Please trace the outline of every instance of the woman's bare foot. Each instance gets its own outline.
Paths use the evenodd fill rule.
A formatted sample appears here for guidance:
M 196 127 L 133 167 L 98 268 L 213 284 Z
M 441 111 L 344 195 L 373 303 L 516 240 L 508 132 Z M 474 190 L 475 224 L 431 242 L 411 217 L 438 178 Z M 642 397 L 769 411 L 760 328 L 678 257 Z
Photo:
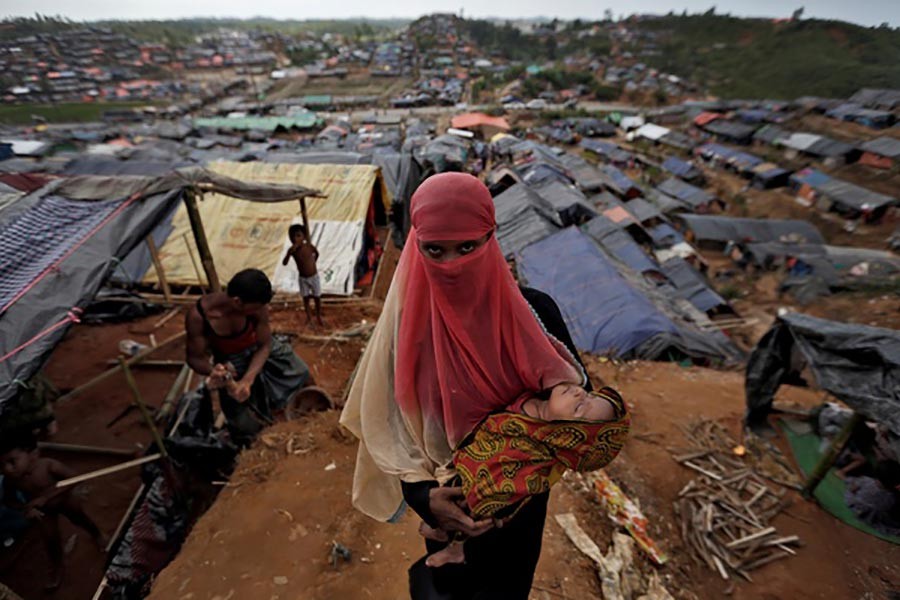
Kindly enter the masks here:
M 444 549 L 437 552 L 429 556 L 426 560 L 426 566 L 434 568 L 440 567 L 449 564 L 465 564 L 464 544 L 461 542 L 453 542 Z

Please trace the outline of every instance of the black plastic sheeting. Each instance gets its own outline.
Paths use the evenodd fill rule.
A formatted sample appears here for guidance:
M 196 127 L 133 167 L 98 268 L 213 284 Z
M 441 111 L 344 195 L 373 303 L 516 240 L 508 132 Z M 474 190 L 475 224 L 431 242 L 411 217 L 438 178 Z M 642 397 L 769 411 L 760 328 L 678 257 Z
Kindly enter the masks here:
M 822 244 L 824 239 L 816 227 L 806 221 L 796 220 L 761 219 L 682 214 L 678 218 L 682 220 L 694 235 L 696 242 L 712 242 L 724 244 L 730 241 L 741 242 L 786 242 Z
M 746 381 L 747 423 L 752 426 L 761 425 L 771 409 L 774 396 L 782 384 L 807 384 L 800 374 L 807 368 L 818 387 L 828 392 L 867 418 L 887 426 L 895 436 L 900 436 L 900 331 L 832 321 L 791 312 L 778 318 L 753 351 L 747 364 Z

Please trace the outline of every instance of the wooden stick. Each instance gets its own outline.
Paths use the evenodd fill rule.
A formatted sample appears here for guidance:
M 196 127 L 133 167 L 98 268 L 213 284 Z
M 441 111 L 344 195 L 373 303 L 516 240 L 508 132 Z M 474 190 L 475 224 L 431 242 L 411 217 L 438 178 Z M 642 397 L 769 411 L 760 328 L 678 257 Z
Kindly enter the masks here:
M 212 292 L 219 292 L 222 290 L 201 218 L 194 191 L 188 190 L 184 194 L 184 200 L 194 237 L 203 267 Z
M 838 434 L 834 439 L 826 452 L 821 458 L 802 487 L 802 494 L 807 498 L 811 497 L 822 480 L 833 465 L 848 442 L 853 431 L 863 422 L 864 418 L 858 413 L 854 412 L 852 416 L 845 424 Z
M 146 360 L 132 366 L 135 367 L 181 367 L 185 362 L 178 360 Z M 109 359 L 105 364 L 112 365 L 118 365 L 120 362 L 116 359 Z
M 695 464 L 690 461 L 685 461 L 680 463 L 709 477 L 718 481 L 722 480 L 721 476 L 711 472 Z
M 125 375 L 126 381 L 134 397 L 135 402 L 146 424 L 149 428 L 160 453 L 163 457 L 167 457 L 167 452 L 162 438 L 147 407 L 144 402 L 136 382 L 130 369 L 123 359 L 120 358 L 120 363 Z
M 193 250 L 189 241 L 188 234 L 186 233 L 181 237 L 184 241 L 197 278 L 198 284 L 201 288 L 201 292 L 204 284 L 204 279 L 193 253 Z M 182 295 L 178 301 L 182 302 L 181 298 L 187 297 L 186 295 Z M 149 294 L 144 296 L 149 297 Z M 195 303 L 196 298 L 194 300 Z
M 105 468 L 86 473 L 67 479 L 57 482 L 56 488 L 68 487 L 79 483 L 114 473 L 157 460 L 164 456 L 160 453 L 150 455 Z
M 135 450 L 86 445 L 52 442 L 38 442 L 38 448 L 52 451 L 73 452 L 84 453 L 103 454 L 115 456 L 135 456 Z
M 773 527 L 767 527 L 755 533 L 738 539 L 726 545 L 729 548 L 735 548 L 762 537 L 775 533 L 776 529 Z
M 62 402 L 70 399 L 78 395 L 88 389 L 108 379 L 117 373 L 122 369 L 121 363 L 95 377 L 64 395 L 59 398 L 56 402 Z M 155 352 L 161 349 L 171 345 L 181 340 L 186 336 L 186 332 L 182 331 L 164 340 L 157 346 L 148 348 L 140 352 L 136 355 L 124 361 L 129 367 L 144 361 L 148 357 Z
M 168 283 L 166 275 L 164 271 L 157 247 L 151 233 L 151 235 L 147 235 L 146 242 L 159 283 L 167 303 L 171 303 L 172 294 L 171 293 L 171 289 Z
M 160 328 L 182 311 L 180 307 L 177 306 L 154 324 L 153 329 L 154 331 Z M 171 303 L 171 298 L 168 302 Z
M 99 600 L 103 592 L 107 586 L 108 579 L 105 575 L 99 584 L 97 589 L 92 597 L 92 600 Z

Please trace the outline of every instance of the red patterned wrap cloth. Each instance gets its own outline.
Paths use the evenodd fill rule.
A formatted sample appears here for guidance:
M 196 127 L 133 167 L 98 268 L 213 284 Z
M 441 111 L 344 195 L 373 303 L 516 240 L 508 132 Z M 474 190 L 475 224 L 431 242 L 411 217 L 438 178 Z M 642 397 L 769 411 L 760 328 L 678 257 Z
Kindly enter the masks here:
M 462 487 L 472 515 L 477 518 L 492 516 L 518 504 L 528 497 L 548 491 L 562 476 L 567 469 L 582 472 L 596 471 L 609 464 L 620 452 L 630 429 L 630 417 L 623 400 L 615 390 L 605 387 L 593 394 L 603 397 L 614 406 L 615 420 L 600 422 L 578 421 L 545 421 L 519 413 L 503 412 L 490 415 L 467 437 L 454 454 L 454 465 L 462 481 Z

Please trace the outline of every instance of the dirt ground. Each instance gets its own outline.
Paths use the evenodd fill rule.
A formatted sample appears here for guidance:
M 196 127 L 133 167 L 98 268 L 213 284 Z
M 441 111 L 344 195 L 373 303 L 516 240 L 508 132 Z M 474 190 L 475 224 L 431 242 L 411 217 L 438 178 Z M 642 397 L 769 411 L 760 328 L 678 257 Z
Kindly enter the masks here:
M 358 514 L 349 503 L 356 444 L 337 426 L 337 412 L 329 412 L 273 427 L 253 448 L 242 455 L 238 470 L 211 510 L 202 517 L 176 560 L 157 578 L 151 598 L 190 600 L 237 598 L 318 599 L 366 598 L 388 600 L 407 597 L 406 569 L 424 553 L 413 515 L 407 514 L 397 525 L 379 524 Z M 797 556 L 767 566 L 754 573 L 755 583 L 731 583 L 693 565 L 684 554 L 674 524 L 672 499 L 693 475 L 670 459 L 670 450 L 686 444 L 680 429 L 699 415 L 719 421 L 737 436 L 744 401 L 742 374 L 684 367 L 669 363 L 631 363 L 620 365 L 589 358 L 591 376 L 619 387 L 635 412 L 632 438 L 609 472 L 640 505 L 652 524 L 651 532 L 672 558 L 659 572 L 675 598 L 721 599 L 840 598 L 885 597 L 886 591 L 900 589 L 900 549 L 852 529 L 795 494 L 793 505 L 774 522 L 785 535 L 799 535 L 804 543 Z M 587 532 L 604 548 L 614 530 L 595 501 L 564 482 L 552 494 L 542 556 L 531 597 L 538 600 L 557 598 L 583 599 L 600 597 L 599 584 L 589 561 L 574 549 L 552 517 L 562 512 L 574 512 Z M 820 393 L 789 388 L 778 399 L 809 406 L 820 401 Z M 352 559 L 331 564 L 330 555 L 334 542 L 350 549 Z M 639 557 L 641 571 L 652 570 L 646 558 Z M 289 439 L 296 454 L 286 454 Z

